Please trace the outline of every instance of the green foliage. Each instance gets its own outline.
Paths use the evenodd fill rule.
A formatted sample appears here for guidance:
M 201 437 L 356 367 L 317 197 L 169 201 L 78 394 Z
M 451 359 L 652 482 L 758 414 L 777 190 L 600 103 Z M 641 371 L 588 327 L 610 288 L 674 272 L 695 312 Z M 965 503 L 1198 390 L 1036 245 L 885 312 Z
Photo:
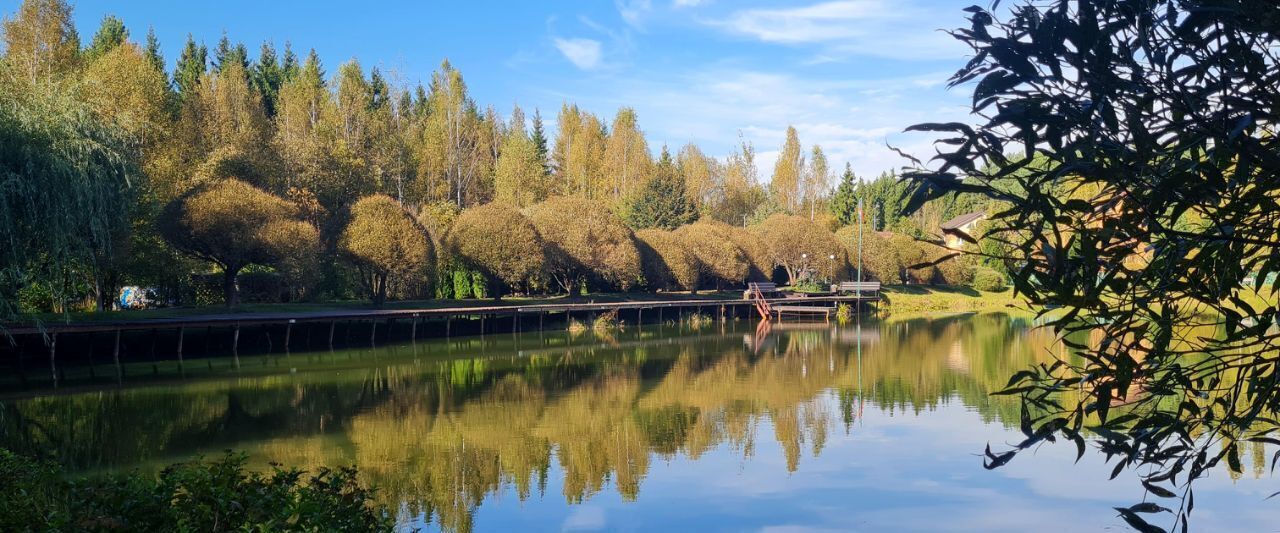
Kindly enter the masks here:
M 274 466 L 269 474 L 245 470 L 245 455 L 229 453 L 217 460 L 174 464 L 155 477 L 138 473 L 119 476 L 70 480 L 53 464 L 33 461 L 0 449 L 0 531 L 73 530 L 202 531 L 392 531 L 395 520 L 388 510 L 372 503 L 372 491 L 359 485 L 354 468 L 322 469 L 313 474 Z
M 664 145 L 661 156 L 655 167 L 655 176 L 648 181 L 628 207 L 626 219 L 628 225 L 634 229 L 658 228 L 671 230 L 692 222 L 697 219 L 697 210 L 687 195 L 685 179 L 680 176 L 669 152 Z
M 100 27 L 93 37 L 89 46 L 84 52 L 84 59 L 86 63 L 91 63 L 103 55 L 126 42 L 130 34 L 121 20 L 113 15 L 108 15 L 103 18 Z
M 922 213 L 938 200 L 969 194 L 1002 202 L 985 232 L 1000 245 L 987 248 L 1009 269 L 1013 287 L 1033 304 L 1061 310 L 1041 316 L 1071 350 L 1070 356 L 1015 374 L 1006 392 L 1021 398 L 1023 440 L 1013 450 L 986 451 L 988 469 L 1006 464 L 1018 453 L 1059 438 L 1074 443 L 1081 455 L 1093 443 L 1115 462 L 1113 478 L 1128 468 L 1136 472 L 1148 494 L 1158 498 L 1186 497 L 1172 518 L 1173 529 L 1188 529 L 1193 482 L 1222 460 L 1238 471 L 1240 449 L 1247 442 L 1273 442 L 1280 408 L 1280 373 L 1275 346 L 1280 309 L 1274 303 L 1248 304 L 1242 297 L 1258 289 L 1244 281 L 1280 271 L 1276 200 L 1280 184 L 1280 139 L 1274 134 L 1280 101 L 1273 97 L 1279 71 L 1276 3 L 1260 0 L 1218 2 L 1053 0 L 993 13 L 978 7 L 967 8 L 971 25 L 951 33 L 970 48 L 972 59 L 953 76 L 951 86 L 973 87 L 973 123 L 919 124 L 908 129 L 946 137 L 935 157 L 906 174 L 912 187 L 908 210 Z M 1129 508 L 1120 512 L 1127 523 L 1143 531 L 1159 530 Z M 1082 435 L 1085 427 L 1099 435 L 1096 441 Z
M 982 291 L 993 292 L 997 292 L 1005 290 L 1007 286 L 1004 276 L 991 268 L 979 267 L 974 272 L 972 283 L 972 288 Z
M 100 276 L 105 275 L 114 251 L 127 242 L 129 213 L 137 194 L 138 172 L 131 156 L 130 137 L 102 122 L 91 109 L 76 99 L 76 87 L 54 80 L 27 82 L 6 64 L 0 62 L 0 184 L 0 232 L 5 242 L 0 247 L 0 317 L 11 316 L 16 310 L 16 293 L 25 284 L 58 280 L 47 285 L 53 292 L 54 311 L 69 297 L 62 289 L 73 265 L 89 265 Z
M 838 224 L 842 226 L 856 224 L 857 213 L 856 212 L 858 200 L 857 196 L 858 182 L 850 166 L 847 162 L 841 178 L 841 182 L 837 187 L 828 204 L 829 211 L 837 220 Z
M 472 286 L 471 284 L 473 277 L 468 270 L 453 270 L 452 277 L 453 297 L 459 299 L 465 299 L 472 297 Z

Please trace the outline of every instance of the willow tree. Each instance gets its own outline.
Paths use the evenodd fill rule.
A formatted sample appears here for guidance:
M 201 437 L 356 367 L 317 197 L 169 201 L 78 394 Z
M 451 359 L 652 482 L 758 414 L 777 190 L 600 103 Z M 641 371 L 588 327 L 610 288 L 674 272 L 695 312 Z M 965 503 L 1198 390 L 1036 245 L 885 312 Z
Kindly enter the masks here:
M 751 270 L 751 263 L 746 253 L 730 239 L 723 224 L 704 220 L 679 228 L 676 232 L 685 242 L 689 253 L 695 258 L 700 266 L 700 278 L 714 282 L 717 286 L 739 284 L 749 277 Z
M 627 290 L 641 278 L 640 256 L 631 231 L 603 203 L 574 197 L 555 197 L 530 208 L 529 218 L 547 244 L 549 272 L 567 293 L 573 294 L 580 280 L 586 279 Z
M 401 204 L 391 197 L 379 194 L 362 198 L 352 206 L 350 220 L 341 237 L 341 247 L 356 264 L 362 276 L 362 282 L 375 304 L 381 304 L 387 299 L 389 288 L 404 288 L 423 284 L 431 278 L 430 268 L 434 259 L 433 244 L 425 229 Z
M 636 232 L 636 240 L 641 254 L 644 277 L 650 288 L 672 290 L 677 289 L 696 290 L 701 266 L 697 258 L 689 250 L 683 234 L 659 229 L 645 229 Z
M 453 220 L 447 240 L 450 248 L 461 260 L 483 273 L 492 281 L 501 283 L 509 287 L 522 287 L 530 280 L 541 274 L 546 264 L 542 239 L 532 223 L 516 207 L 500 203 L 491 203 L 466 209 Z
M 137 170 L 132 161 L 131 139 L 110 127 L 77 98 L 74 86 L 53 80 L 29 81 L 23 72 L 17 72 L 4 62 L 0 62 L 0 255 L 0 317 L 16 314 L 16 290 L 24 284 L 46 283 L 61 301 L 64 280 L 73 265 L 89 265 L 99 302 L 110 293 L 118 279 L 111 260 L 127 240 L 129 215 L 136 196 Z
M 770 269 L 775 265 L 785 270 L 790 285 L 800 281 L 802 273 L 807 269 L 828 280 L 833 279 L 841 272 L 846 262 L 845 249 L 830 231 L 802 215 L 772 215 L 760 224 L 752 228 L 752 232 L 759 236 L 768 251 L 768 257 L 771 262 Z
M 1142 530 L 1159 529 L 1148 521 L 1165 518 L 1185 531 L 1192 504 L 1192 483 L 1221 461 L 1238 471 L 1242 449 L 1249 442 L 1280 444 L 1274 436 L 1280 411 L 1280 334 L 1274 326 L 1280 314 L 1273 295 L 1280 285 L 1263 281 L 1280 272 L 1280 137 L 1280 99 L 1274 98 L 1280 73 L 1280 8 L 1271 0 L 1182 1 L 1056 0 L 1020 5 L 1003 20 L 981 7 L 967 8 L 971 25 L 951 32 L 973 50 L 973 58 L 954 75 L 950 85 L 972 87 L 974 123 L 920 124 L 910 129 L 942 133 L 939 155 L 906 175 L 914 187 L 908 209 L 953 193 L 976 193 L 1009 205 L 991 218 L 982 237 L 1006 244 L 1001 261 L 1010 268 L 1016 291 L 1038 306 L 1063 308 L 1046 319 L 1076 354 L 1014 375 L 1006 392 L 1022 397 L 1024 441 L 1012 450 L 987 451 L 987 467 L 1005 465 L 1021 450 L 1058 437 L 1074 442 L 1082 455 L 1091 442 L 1116 463 L 1114 473 L 1135 469 L 1152 500 L 1119 511 L 1127 522 Z M 1207 322 L 1217 334 L 1191 334 L 1190 326 Z M 1165 510 L 1158 502 L 1176 508 L 1174 514 L 1145 514 Z
M 222 269 L 224 298 L 227 307 L 232 308 L 238 304 L 237 274 L 248 265 L 280 265 L 299 260 L 298 254 L 310 254 L 319 248 L 319 236 L 314 227 L 301 221 L 297 206 L 237 179 L 226 179 L 197 186 L 166 206 L 158 221 L 162 235 L 175 248 L 195 258 L 213 263 Z

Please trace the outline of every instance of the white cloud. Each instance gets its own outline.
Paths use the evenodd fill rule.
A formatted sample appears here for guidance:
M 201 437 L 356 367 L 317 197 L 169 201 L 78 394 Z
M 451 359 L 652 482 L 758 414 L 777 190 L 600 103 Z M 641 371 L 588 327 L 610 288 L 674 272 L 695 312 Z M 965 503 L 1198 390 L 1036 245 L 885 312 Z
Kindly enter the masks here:
M 709 0 L 674 0 L 672 5 L 676 8 L 696 7 L 705 3 L 708 3 Z
M 915 4 L 913 0 L 837 0 L 795 8 L 756 8 L 737 11 L 720 20 L 702 21 L 707 25 L 765 42 L 792 45 L 818 45 L 825 50 L 810 63 L 833 62 L 844 56 L 859 55 L 907 59 L 930 59 L 955 56 L 963 50 L 956 41 L 937 29 L 954 25 L 963 20 L 950 21 L 937 19 L 939 12 L 954 15 L 954 10 L 929 9 Z
M 908 163 L 885 145 L 889 143 L 926 160 L 933 152 L 928 134 L 902 134 L 905 127 L 918 122 L 967 121 L 967 100 L 962 93 L 945 93 L 934 80 L 947 78 L 944 73 L 876 79 L 821 79 L 800 74 L 725 68 L 703 68 L 655 76 L 639 72 L 613 76 L 601 86 L 601 79 L 593 79 L 591 89 L 566 92 L 561 96 L 607 118 L 622 104 L 636 108 L 641 126 L 654 150 L 666 142 L 673 150 L 689 141 L 697 143 L 709 154 L 724 158 L 736 143 L 739 133 L 756 147 L 756 162 L 761 182 L 768 182 L 788 125 L 795 126 L 806 151 L 814 144 L 822 145 L 834 172 L 841 170 L 848 161 L 857 175 L 869 178 Z
M 652 8 L 651 0 L 616 0 L 616 5 L 620 15 L 626 23 L 637 28 L 642 28 L 642 19 Z
M 591 70 L 599 66 L 602 59 L 602 49 L 600 41 L 583 38 L 554 38 L 554 43 L 557 49 L 571 62 L 580 69 Z

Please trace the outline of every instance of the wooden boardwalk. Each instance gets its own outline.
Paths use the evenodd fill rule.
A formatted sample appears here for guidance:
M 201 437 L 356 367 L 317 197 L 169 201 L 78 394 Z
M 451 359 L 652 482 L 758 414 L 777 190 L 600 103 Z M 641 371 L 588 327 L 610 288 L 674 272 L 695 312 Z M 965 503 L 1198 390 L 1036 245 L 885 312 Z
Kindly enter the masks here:
M 5 329 L 9 335 L 106 332 L 163 329 L 264 325 L 275 324 L 444 318 L 503 317 L 544 314 L 569 313 L 595 314 L 614 311 L 657 312 L 667 309 L 682 311 L 729 308 L 735 310 L 753 307 L 755 301 L 742 299 L 681 299 L 611 302 L 582 302 L 559 304 L 522 304 L 409 309 L 343 309 L 316 311 L 221 313 L 174 317 L 149 318 L 125 320 L 100 320 L 81 322 L 48 322 L 38 325 L 12 325 Z M 832 307 L 840 303 L 874 302 L 878 297 L 832 296 L 814 296 L 803 298 L 767 298 L 767 302 L 781 306 L 793 303 L 826 303 Z

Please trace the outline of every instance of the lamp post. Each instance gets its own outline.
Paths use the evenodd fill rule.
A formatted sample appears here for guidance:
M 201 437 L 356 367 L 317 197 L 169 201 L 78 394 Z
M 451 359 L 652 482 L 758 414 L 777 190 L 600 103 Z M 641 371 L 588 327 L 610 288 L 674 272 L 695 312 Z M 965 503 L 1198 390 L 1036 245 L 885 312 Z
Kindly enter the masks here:
M 863 200 L 859 198 L 857 204 L 858 233 L 857 252 L 857 283 L 856 296 L 859 302 L 861 300 L 862 266 L 862 250 L 864 217 L 863 212 Z

